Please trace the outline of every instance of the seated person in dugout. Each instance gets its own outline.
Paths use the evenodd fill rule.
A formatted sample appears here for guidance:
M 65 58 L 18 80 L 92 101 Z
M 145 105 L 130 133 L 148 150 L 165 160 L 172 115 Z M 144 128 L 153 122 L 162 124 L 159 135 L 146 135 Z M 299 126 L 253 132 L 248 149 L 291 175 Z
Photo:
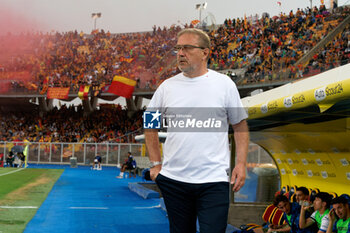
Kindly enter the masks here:
M 122 179 L 124 175 L 125 170 L 127 169 L 129 170 L 136 169 L 136 163 L 131 153 L 132 152 L 128 152 L 128 157 L 126 161 L 122 166 L 120 174 L 115 178 L 119 178 Z M 133 175 L 136 177 L 136 174 Z
M 309 198 L 309 190 L 305 187 L 301 186 L 301 187 L 296 188 L 296 194 L 295 192 L 296 202 L 300 205 L 304 203 L 304 202 L 308 202 L 310 205 Z
M 12 151 L 10 151 L 6 159 L 6 163 L 8 167 L 13 167 L 14 166 L 13 162 L 14 164 L 14 155 Z
M 15 155 L 14 156 L 14 167 L 16 167 L 21 168 L 24 163 L 25 159 L 25 157 L 23 153 L 24 152 L 19 152 Z
M 345 197 L 341 196 L 340 197 L 334 198 L 331 203 L 333 207 L 329 213 L 329 223 L 327 231 L 327 233 L 349 233 L 350 231 L 350 212 L 348 200 Z
M 284 213 L 283 217 L 286 223 L 287 224 L 281 225 L 276 225 L 270 224 L 268 231 L 269 232 L 281 232 L 302 233 L 311 233 L 316 231 L 312 227 L 308 227 L 304 229 L 300 229 L 299 224 L 300 211 L 301 207 L 297 202 L 291 203 L 285 195 L 281 194 L 277 196 L 276 196 L 274 201 L 274 205 Z M 305 215 L 309 216 L 308 214 Z
M 301 208 L 300 214 L 299 225 L 301 229 L 307 228 L 315 223 L 317 223 L 318 231 L 318 233 L 326 232 L 329 224 L 329 217 L 328 215 L 330 210 L 329 209 L 331 201 L 331 195 L 328 195 L 330 194 L 323 192 L 319 192 L 321 193 L 316 194 L 315 199 L 313 202 L 314 211 L 310 217 L 306 217 L 307 210 L 311 207 L 309 206 L 303 205 Z
M 25 154 L 24 156 L 23 152 L 19 152 L 18 155 L 18 156 L 20 160 L 20 166 L 18 167 L 22 167 L 22 164 L 24 167 L 25 159 Z
M 300 214 L 300 207 L 296 206 L 295 204 L 298 203 L 299 205 L 304 202 L 308 202 L 309 198 L 309 191 L 307 188 L 303 187 L 298 187 L 295 192 L 295 198 L 296 200 L 294 204 L 289 201 L 288 199 L 289 204 L 296 213 L 296 215 L 301 215 Z M 276 228 L 278 228 L 277 226 L 271 226 L 267 225 L 262 228 L 258 228 L 254 229 L 254 233 L 261 233 L 265 231 L 277 231 Z M 282 198 L 285 202 L 286 198 L 279 197 L 278 199 L 280 199 L 278 201 L 276 196 L 274 203 L 275 206 L 277 207 L 279 203 Z M 312 229 L 299 230 L 299 231 L 294 229 L 292 232 L 312 232 Z M 295 224 L 299 225 L 299 223 L 298 216 L 296 216 L 296 222 Z M 291 211 L 288 211 L 288 213 L 284 212 L 284 215 L 288 216 Z M 288 225 L 290 226 L 292 225 L 291 221 Z M 284 211 L 281 209 L 280 209 L 280 210 Z M 310 216 L 310 214 L 307 215 Z M 298 228 L 298 227 L 299 226 L 295 227 Z M 274 228 L 275 228 L 275 229 L 271 229 Z
M 96 169 L 98 170 L 102 170 L 101 165 L 102 159 L 100 155 L 96 155 L 94 159 L 93 165 L 93 169 L 96 170 Z

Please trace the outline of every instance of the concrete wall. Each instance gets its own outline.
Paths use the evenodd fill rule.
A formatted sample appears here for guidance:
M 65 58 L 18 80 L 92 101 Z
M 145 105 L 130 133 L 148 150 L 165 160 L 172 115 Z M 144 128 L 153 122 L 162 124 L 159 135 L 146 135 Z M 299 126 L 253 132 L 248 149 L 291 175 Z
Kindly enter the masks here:
M 262 219 L 262 216 L 268 204 L 257 204 L 255 203 L 251 204 L 235 203 L 230 205 L 228 221 L 228 223 L 236 227 L 238 227 L 244 224 L 251 223 L 255 223 L 261 225 L 264 223 Z

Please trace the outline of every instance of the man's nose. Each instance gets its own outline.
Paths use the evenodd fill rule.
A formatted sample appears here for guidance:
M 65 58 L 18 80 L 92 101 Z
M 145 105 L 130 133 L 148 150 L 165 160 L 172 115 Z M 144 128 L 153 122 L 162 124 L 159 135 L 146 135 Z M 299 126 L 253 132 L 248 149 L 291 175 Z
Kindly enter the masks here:
M 183 53 L 184 49 L 185 48 L 180 48 L 177 53 L 177 55 L 182 56 L 184 56 L 184 51 Z

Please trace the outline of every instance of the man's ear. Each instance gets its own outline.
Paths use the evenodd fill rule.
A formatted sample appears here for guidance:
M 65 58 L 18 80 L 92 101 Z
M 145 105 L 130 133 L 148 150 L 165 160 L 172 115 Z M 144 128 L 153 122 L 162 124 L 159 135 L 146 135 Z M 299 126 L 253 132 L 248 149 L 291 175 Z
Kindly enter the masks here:
M 208 60 L 209 58 L 210 51 L 209 48 L 206 48 L 202 50 L 205 57 L 205 60 Z

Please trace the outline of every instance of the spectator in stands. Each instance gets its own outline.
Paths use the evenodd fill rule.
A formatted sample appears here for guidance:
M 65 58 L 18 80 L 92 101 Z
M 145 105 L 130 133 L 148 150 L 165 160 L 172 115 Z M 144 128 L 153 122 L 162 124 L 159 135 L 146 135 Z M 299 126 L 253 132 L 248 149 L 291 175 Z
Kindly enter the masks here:
M 121 179 L 125 178 L 124 177 L 124 173 L 126 169 L 129 170 L 137 169 L 136 168 L 136 162 L 133 157 L 131 153 L 132 152 L 128 152 L 128 157 L 125 162 L 122 166 L 119 176 L 115 177 Z M 135 172 L 134 175 L 136 176 Z
M 329 217 L 328 215 L 330 210 L 329 209 L 331 201 L 331 196 L 327 193 L 323 192 L 319 192 L 319 193 L 315 195 L 315 199 L 313 202 L 313 206 L 315 210 L 310 217 L 305 216 L 307 212 L 306 210 L 310 208 L 310 206 L 305 204 L 301 207 L 299 223 L 300 228 L 303 229 L 308 227 L 316 223 L 318 228 L 318 233 L 326 232 L 329 224 Z
M 327 233 L 349 233 L 350 231 L 350 215 L 349 200 L 344 197 L 345 196 L 341 196 L 333 199 L 331 203 L 333 206 L 329 213 L 329 225 L 327 231 Z
M 93 166 L 93 170 L 102 170 L 101 164 L 102 160 L 102 157 L 101 156 L 97 154 L 94 159 Z
M 301 233 L 309 233 L 313 232 L 313 229 L 309 227 L 304 229 L 299 228 L 299 224 L 300 210 L 301 208 L 299 204 L 295 202 L 291 203 L 285 195 L 281 194 L 277 196 L 276 196 L 274 200 L 274 205 L 279 209 L 284 212 L 284 213 L 283 217 L 286 223 L 287 224 L 279 225 L 279 226 L 270 224 L 272 225 L 269 226 L 268 232 L 282 232 Z

